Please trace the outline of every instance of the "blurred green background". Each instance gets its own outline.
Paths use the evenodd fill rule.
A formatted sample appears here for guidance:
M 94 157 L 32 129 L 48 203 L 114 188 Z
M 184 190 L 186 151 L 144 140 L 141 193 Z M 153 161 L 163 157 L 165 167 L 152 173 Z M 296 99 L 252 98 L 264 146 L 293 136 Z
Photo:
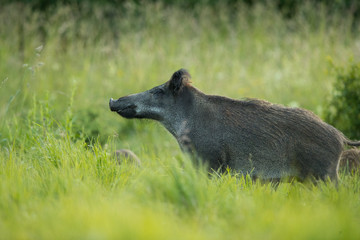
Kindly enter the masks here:
M 0 8 L 0 229 L 2 239 L 47 239 L 51 238 L 84 239 L 232 239 L 241 237 L 245 239 L 340 239 L 358 239 L 360 219 L 360 179 L 356 176 L 342 175 L 342 183 L 337 190 L 330 182 L 317 185 L 289 184 L 283 183 L 276 189 L 269 184 L 252 183 L 236 173 L 220 174 L 209 177 L 202 168 L 195 168 L 181 152 L 175 140 L 161 125 L 149 120 L 126 120 L 109 111 L 108 103 L 110 99 L 146 90 L 167 81 L 174 71 L 184 67 L 191 72 L 193 85 L 208 94 L 224 95 L 238 99 L 249 97 L 258 98 L 289 106 L 306 108 L 331 121 L 339 105 L 331 104 L 334 96 L 339 96 L 339 81 L 349 78 L 345 70 L 351 64 L 357 69 L 352 82 L 358 83 L 360 54 L 360 1 L 250 1 L 219 1 L 121 1 L 117 0 L 101 1 L 18 1 L 2 0 Z M 118 167 L 110 154 L 118 148 L 128 148 L 134 151 L 144 163 L 140 169 L 127 161 Z M 359 94 L 350 102 L 357 104 Z
M 193 84 L 206 93 L 224 95 L 235 98 L 253 97 L 287 105 L 304 107 L 321 115 L 336 75 L 331 72 L 330 64 L 345 65 L 349 59 L 359 60 L 358 16 L 359 8 L 357 1 L 305 1 L 277 1 L 273 3 L 265 1 L 226 1 L 219 3 L 215 1 L 155 1 L 151 2 L 131 1 L 9 1 L 1 7 L 0 21 L 1 49 L 0 61 L 1 85 L 0 94 L 2 123 L 13 116 L 25 119 L 34 101 L 46 100 L 51 106 L 52 113 L 61 122 L 68 107 L 70 96 L 74 95 L 72 107 L 72 121 L 76 131 L 94 139 L 99 135 L 103 144 L 110 135 L 117 134 L 119 139 L 126 142 L 143 123 L 125 120 L 108 111 L 108 100 L 147 89 L 167 81 L 173 72 L 182 67 L 187 68 L 193 76 Z M 156 131 L 163 131 L 156 127 Z

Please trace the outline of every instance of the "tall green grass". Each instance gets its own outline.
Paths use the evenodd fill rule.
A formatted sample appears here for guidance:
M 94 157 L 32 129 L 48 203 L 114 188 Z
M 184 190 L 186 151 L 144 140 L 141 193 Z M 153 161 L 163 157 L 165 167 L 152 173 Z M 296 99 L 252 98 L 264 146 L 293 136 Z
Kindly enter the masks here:
M 142 168 L 125 160 L 119 167 L 112 158 L 107 149 L 96 143 L 86 146 L 82 140 L 72 141 L 64 126 L 53 127 L 54 121 L 30 123 L 23 136 L 18 136 L 19 144 L 1 152 L 0 173 L 2 180 L 0 184 L 0 229 L 3 239 L 93 239 L 235 239 L 239 238 L 246 239 L 281 239 L 296 238 L 357 239 L 360 235 L 359 225 L 360 221 L 359 208 L 360 180 L 358 176 L 350 176 L 344 175 L 338 189 L 331 183 L 321 183 L 317 185 L 296 183 L 282 183 L 277 187 L 252 181 L 234 173 L 214 174 L 210 177 L 202 167 L 195 167 L 190 160 L 183 156 L 172 157 L 167 150 L 157 156 L 145 152 L 138 154 L 143 161 Z
M 261 98 L 291 106 L 298 105 L 320 113 L 335 78 L 328 70 L 328 59 L 335 63 L 345 62 L 350 58 L 359 59 L 359 29 L 351 29 L 351 18 L 337 15 L 329 16 L 325 9 L 314 9 L 307 5 L 291 20 L 285 19 L 271 6 L 258 5 L 251 8 L 239 6 L 236 12 L 222 7 L 216 9 L 204 7 L 188 11 L 154 3 L 138 8 L 131 4 L 118 11 L 111 22 L 104 20 L 108 9 L 100 7 L 88 10 L 84 5 L 81 11 L 70 6 L 59 6 L 46 16 L 31 11 L 30 7 L 7 4 L 0 9 L 0 164 L 0 238 L 5 239 L 242 239 L 284 239 L 295 238 L 358 239 L 360 235 L 360 181 L 358 176 L 342 175 L 338 189 L 331 183 L 307 184 L 295 183 L 281 183 L 277 187 L 252 181 L 233 172 L 209 175 L 202 166 L 196 167 L 179 149 L 175 140 L 159 125 L 150 121 L 131 121 L 122 119 L 108 110 L 108 99 L 144 90 L 167 81 L 175 70 L 185 66 L 193 76 L 193 85 L 207 93 L 225 95 L 236 98 L 249 97 Z M 141 168 L 127 160 L 118 166 L 111 153 L 117 148 L 131 148 L 143 162 Z

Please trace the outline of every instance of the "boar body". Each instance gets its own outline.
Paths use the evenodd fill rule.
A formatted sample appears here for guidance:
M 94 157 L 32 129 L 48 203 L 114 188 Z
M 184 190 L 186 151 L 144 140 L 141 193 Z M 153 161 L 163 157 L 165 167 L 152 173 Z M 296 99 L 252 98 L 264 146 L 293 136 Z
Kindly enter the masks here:
M 181 69 L 173 74 L 172 78 L 167 82 L 150 90 L 120 98 L 116 100 L 110 99 L 110 109 L 127 118 L 147 118 L 156 120 L 163 124 L 177 140 L 182 150 L 190 153 L 206 162 L 210 168 L 217 170 L 229 167 L 244 174 L 250 174 L 253 178 L 267 179 L 294 178 L 304 180 L 309 176 L 324 180 L 328 178 L 336 181 L 338 177 L 338 163 L 344 144 L 359 146 L 360 142 L 349 141 L 342 133 L 332 126 L 324 122 L 310 111 L 299 108 L 290 108 L 260 100 L 254 99 L 236 100 L 224 97 L 204 94 L 190 84 L 190 74 L 185 70 Z

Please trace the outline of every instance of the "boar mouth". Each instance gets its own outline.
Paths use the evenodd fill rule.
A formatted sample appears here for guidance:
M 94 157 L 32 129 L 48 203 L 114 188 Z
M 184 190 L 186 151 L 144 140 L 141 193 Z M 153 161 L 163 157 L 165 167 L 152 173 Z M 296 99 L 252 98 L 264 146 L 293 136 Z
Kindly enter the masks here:
M 117 112 L 117 113 L 123 117 L 127 118 L 131 118 L 135 117 L 136 113 L 136 109 L 135 111 L 136 106 L 135 105 L 131 105 L 115 111 Z
M 123 117 L 128 118 L 132 118 L 136 116 L 136 105 L 132 104 L 122 104 L 121 101 L 118 100 L 114 101 L 111 97 L 109 104 L 110 110 L 114 112 L 116 112 Z

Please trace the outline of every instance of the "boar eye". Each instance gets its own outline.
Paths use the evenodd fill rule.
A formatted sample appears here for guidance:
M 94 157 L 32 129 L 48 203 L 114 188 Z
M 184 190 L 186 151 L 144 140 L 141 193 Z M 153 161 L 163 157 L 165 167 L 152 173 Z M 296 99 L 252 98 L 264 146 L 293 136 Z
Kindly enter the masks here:
M 151 91 L 151 93 L 155 95 L 161 95 L 165 93 L 163 89 L 161 88 L 156 88 Z

